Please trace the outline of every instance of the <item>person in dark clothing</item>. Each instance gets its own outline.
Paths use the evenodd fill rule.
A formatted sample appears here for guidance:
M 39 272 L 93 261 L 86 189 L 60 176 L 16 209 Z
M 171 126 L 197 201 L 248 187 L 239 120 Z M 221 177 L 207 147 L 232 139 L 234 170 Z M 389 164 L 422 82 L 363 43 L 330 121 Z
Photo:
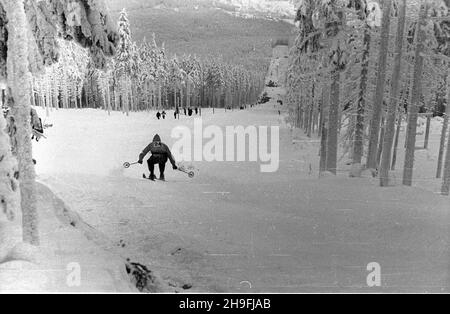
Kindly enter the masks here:
M 158 111 L 156 115 L 157 119 L 160 120 L 161 118 L 161 113 Z
M 199 111 L 198 107 L 196 107 L 195 110 L 195 114 L 198 115 Z
M 172 165 L 174 170 L 178 169 L 174 158 L 170 150 L 166 144 L 162 143 L 160 136 L 156 134 L 153 139 L 152 143 L 147 146 L 139 156 L 139 163 L 142 164 L 145 157 L 149 152 L 153 155 L 147 160 L 148 167 L 150 172 L 150 180 L 155 180 L 156 178 L 154 171 L 155 165 L 158 164 L 160 172 L 160 180 L 165 180 L 164 171 L 165 173 L 165 167 L 168 160 L 170 161 Z
M 191 116 L 193 115 L 193 111 L 192 108 L 189 108 L 188 111 L 188 115 Z
M 187 111 L 186 107 L 183 108 L 184 112 L 185 117 L 187 115 Z
M 162 113 L 162 117 L 164 120 L 166 116 L 166 112 L 164 110 Z
M 35 109 L 31 109 L 31 119 L 32 135 L 32 139 L 34 139 L 38 142 L 43 134 L 44 136 L 44 131 L 42 121 L 40 117 L 38 115 Z

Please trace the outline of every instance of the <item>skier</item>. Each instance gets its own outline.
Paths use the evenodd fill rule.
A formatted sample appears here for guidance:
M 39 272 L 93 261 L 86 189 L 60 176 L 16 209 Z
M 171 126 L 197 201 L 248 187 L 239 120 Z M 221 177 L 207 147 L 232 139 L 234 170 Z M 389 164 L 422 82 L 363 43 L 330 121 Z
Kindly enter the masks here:
M 149 179 L 153 181 L 157 178 L 154 173 L 154 167 L 157 163 L 159 165 L 160 175 L 160 180 L 164 182 L 165 178 L 164 173 L 166 164 L 169 159 L 172 165 L 174 170 L 177 170 L 178 168 L 170 150 L 167 145 L 161 142 L 160 135 L 156 134 L 153 139 L 152 143 L 147 146 L 139 156 L 139 164 L 143 164 L 143 160 L 149 152 L 153 155 L 147 160 L 147 162 L 150 173 Z
M 177 107 L 174 114 L 175 119 L 179 119 L 180 117 L 180 111 L 179 107 Z
M 164 120 L 166 116 L 166 112 L 164 110 L 162 113 L 162 117 Z
M 31 117 L 32 137 L 32 139 L 34 139 L 38 142 L 40 139 L 44 134 L 44 132 L 41 118 L 38 115 L 35 109 L 32 108 L 30 113 Z
M 157 119 L 160 120 L 161 118 L 161 113 L 158 111 L 156 115 Z

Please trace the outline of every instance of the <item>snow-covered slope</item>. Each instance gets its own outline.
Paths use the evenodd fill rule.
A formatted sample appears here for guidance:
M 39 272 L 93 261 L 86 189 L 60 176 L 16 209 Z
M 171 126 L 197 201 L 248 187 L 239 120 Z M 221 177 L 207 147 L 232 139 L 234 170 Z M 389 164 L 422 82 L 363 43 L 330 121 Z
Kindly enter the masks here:
M 217 3 L 228 6 L 235 9 L 235 12 L 240 15 L 245 16 L 269 17 L 274 18 L 292 19 L 295 15 L 295 7 L 292 0 L 279 0 L 275 1 L 265 0 L 217 0 L 216 4 Z
M 228 13 L 242 17 L 275 19 L 280 20 L 293 20 L 295 16 L 295 0 L 108 0 L 109 7 L 114 11 L 119 11 L 123 8 L 127 8 L 127 10 L 139 10 L 151 8 L 163 8 L 171 10 L 189 9 L 196 8 L 220 9 Z
M 277 100 L 283 99 L 284 87 L 266 89 L 272 101 L 258 107 L 231 111 L 205 109 L 202 116 L 204 126 L 211 125 L 223 129 L 229 126 L 280 126 L 280 169 L 275 173 L 261 174 L 259 164 L 250 162 L 195 162 L 199 174 L 192 180 L 183 174 L 168 169 L 166 176 L 168 182 L 149 182 L 141 178 L 146 166 L 135 166 L 125 170 L 121 165 L 126 161 L 134 161 L 156 132 L 172 147 L 171 133 L 175 127 L 194 128 L 192 117 L 181 116 L 177 121 L 170 114 L 167 120 L 157 120 L 154 112 L 131 113 L 128 117 L 118 112 L 109 115 L 101 110 L 54 110 L 46 122 L 55 125 L 46 131 L 48 138 L 35 144 L 33 149 L 39 180 L 47 185 L 90 225 L 116 243 L 122 255 L 144 263 L 159 273 L 172 287 L 190 286 L 189 292 L 369 292 L 442 292 L 448 285 L 448 199 L 437 195 L 441 181 L 433 178 L 442 119 L 434 121 L 430 141 L 430 150 L 417 151 L 415 175 L 416 189 L 399 185 L 384 189 L 379 188 L 377 178 L 348 179 L 349 168 L 343 159 L 339 164 L 339 175 L 318 179 L 320 140 L 306 137 L 300 130 L 292 130 L 283 122 L 287 107 L 277 105 Z M 287 47 L 277 47 L 267 79 L 281 84 L 285 76 Z M 384 279 L 382 288 L 368 288 L 367 283 L 367 265 L 373 261 L 381 265 Z M 403 154 L 399 149 L 398 169 L 402 169 Z M 76 246 L 73 251 L 86 251 L 84 246 Z M 45 118 L 45 110 L 39 110 L 40 115 Z

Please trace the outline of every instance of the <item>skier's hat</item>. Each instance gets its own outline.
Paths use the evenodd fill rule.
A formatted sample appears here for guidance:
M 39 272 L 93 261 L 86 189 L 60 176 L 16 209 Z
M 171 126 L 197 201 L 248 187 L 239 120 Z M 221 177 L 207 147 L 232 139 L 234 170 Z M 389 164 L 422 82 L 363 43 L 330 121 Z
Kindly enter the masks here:
M 161 142 L 161 139 L 159 135 L 157 134 L 156 134 L 153 139 L 153 142 Z

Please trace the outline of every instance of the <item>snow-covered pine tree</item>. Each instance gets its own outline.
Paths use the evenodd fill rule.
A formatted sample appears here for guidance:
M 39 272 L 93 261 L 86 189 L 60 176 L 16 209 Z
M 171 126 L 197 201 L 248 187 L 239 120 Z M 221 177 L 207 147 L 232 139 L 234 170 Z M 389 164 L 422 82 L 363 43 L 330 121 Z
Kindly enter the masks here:
M 138 49 L 139 59 L 139 76 L 137 79 L 140 98 L 139 101 L 145 105 L 145 109 L 148 110 L 153 104 L 154 100 L 154 96 L 156 77 L 156 66 L 152 57 L 152 48 L 151 44 L 144 39 L 142 45 Z
M 345 47 L 346 39 L 346 35 L 343 29 L 346 23 L 345 8 L 345 3 L 338 1 L 326 1 L 319 7 L 319 11 L 315 14 L 324 20 L 316 21 L 325 30 L 324 39 L 329 41 L 330 53 L 328 59 L 331 74 L 330 103 L 328 121 L 327 154 L 326 169 L 330 172 L 337 175 L 338 143 L 338 136 L 340 128 L 340 115 L 341 105 L 340 101 L 341 75 L 342 71 L 345 70 L 348 56 Z
M 6 128 L 6 120 L 5 120 L 2 112 L 0 112 L 0 265 L 8 257 L 13 246 L 8 238 L 9 234 L 10 222 L 14 220 L 18 210 L 19 196 L 19 187 L 16 179 L 17 167 L 17 163 L 11 152 L 10 140 L 8 134 L 5 132 Z
M 39 104 L 47 106 L 45 108 L 59 106 L 59 96 L 61 96 L 63 103 L 63 107 L 67 108 L 80 107 L 83 85 L 87 75 L 88 69 L 89 60 L 87 50 L 72 42 L 68 42 L 60 39 L 57 41 L 60 48 L 59 53 L 60 57 L 58 62 L 33 75 L 34 89 L 40 99 L 46 99 Z
M 125 9 L 122 9 L 118 22 L 118 27 L 119 41 L 115 61 L 117 82 L 122 105 L 122 110 L 129 115 L 131 98 L 131 77 L 134 68 L 133 64 L 134 60 L 133 56 L 135 52 L 131 34 L 130 23 Z
M 405 158 L 403 176 L 403 185 L 412 186 L 413 180 L 413 175 L 414 159 L 416 147 L 417 123 L 419 109 L 422 96 L 422 90 L 423 84 L 422 80 L 424 65 L 424 58 L 423 53 L 425 49 L 426 32 L 425 30 L 427 15 L 428 17 L 429 4 L 425 1 L 421 6 L 419 18 L 416 31 L 416 37 L 415 60 L 412 89 L 410 93 L 411 99 L 408 108 L 408 121 L 407 136 Z
M 17 160 L 13 157 L 11 149 L 9 136 L 6 132 L 6 121 L 2 113 L 0 113 L 0 215 L 7 218 L 7 220 L 12 221 L 17 213 L 16 212 L 18 207 L 19 191 L 18 182 L 16 176 L 18 170 L 17 167 Z M 5 220 L 0 217 L 0 222 Z
M 399 4 L 399 19 L 398 19 L 395 55 L 393 74 L 391 80 L 391 84 L 390 97 L 388 106 L 386 127 L 385 131 L 381 163 L 380 164 L 380 186 L 388 186 L 389 182 L 389 173 L 391 166 L 391 159 L 395 133 L 395 125 L 398 108 L 398 102 L 400 91 L 400 87 L 402 71 L 402 65 L 403 49 L 404 37 L 406 22 L 406 17 L 407 5 L 406 0 L 401 0 Z
M 1 3 L 6 13 L 8 21 L 14 21 L 13 27 L 8 23 L 8 40 L 7 45 L 8 49 L 7 68 L 7 84 L 9 91 L 9 100 L 8 104 L 11 109 L 11 114 L 14 118 L 15 124 L 15 129 L 16 157 L 19 163 L 19 173 L 21 196 L 21 202 L 23 225 L 23 237 L 25 242 L 35 245 L 39 245 L 37 206 L 34 181 L 35 179 L 35 173 L 32 158 L 30 115 L 30 103 L 31 77 L 29 60 L 28 31 L 28 25 L 23 0 L 16 1 L 12 0 L 3 0 Z
M 180 91 L 184 75 L 184 71 L 180 68 L 179 63 L 177 56 L 174 56 L 168 63 L 167 79 L 168 87 L 167 89 L 169 93 L 171 93 L 172 98 L 170 103 L 172 108 L 178 108 L 178 99 L 179 101 L 178 95 Z
M 299 24 L 298 34 L 293 47 L 290 52 L 290 65 L 288 77 L 288 105 L 291 109 L 291 119 L 296 127 L 302 127 L 304 119 L 303 112 L 307 109 L 302 99 L 311 104 L 309 107 L 309 111 L 313 110 L 312 105 L 313 101 L 309 102 L 308 97 L 308 82 L 316 76 L 316 70 L 321 65 L 320 61 L 322 57 L 320 53 L 321 46 L 319 42 L 322 32 L 316 28 L 320 21 L 313 18 L 318 17 L 319 13 L 320 3 L 313 1 L 302 1 L 299 5 L 296 19 Z
M 366 106 L 368 90 L 370 56 L 372 35 L 372 29 L 381 26 L 381 20 L 382 14 L 379 6 L 377 2 L 369 2 L 365 0 L 359 0 L 351 2 L 350 6 L 354 8 L 359 14 L 359 18 L 363 21 L 363 39 L 361 57 L 361 68 L 359 88 L 354 129 L 354 133 L 352 162 L 353 164 L 350 177 L 360 177 L 362 166 L 362 160 L 364 153 L 364 142 Z
M 41 70 L 44 65 L 50 65 L 57 61 L 59 56 L 56 38 L 60 36 L 66 39 L 71 40 L 90 48 L 91 55 L 98 65 L 102 67 L 105 57 L 115 53 L 116 35 L 110 26 L 109 17 L 105 10 L 105 4 L 103 0 L 95 0 L 87 2 L 80 0 L 43 1 L 29 0 L 0 0 L 0 28 L 1 38 L 0 71 L 6 78 L 9 95 L 9 104 L 14 122 L 15 131 L 12 141 L 16 147 L 11 148 L 17 154 L 20 183 L 24 241 L 34 244 L 39 244 L 37 210 L 34 180 L 35 175 L 32 161 L 30 111 L 31 71 L 35 72 Z M 71 19 L 66 18 L 71 15 Z
M 375 169 L 378 168 L 377 159 L 377 154 L 380 136 L 380 127 L 382 115 L 383 103 L 385 90 L 387 61 L 390 36 L 390 27 L 393 2 L 392 0 L 383 0 L 383 10 L 381 32 L 381 41 L 379 50 L 378 61 L 376 90 L 374 96 L 372 114 L 370 125 L 370 130 L 369 149 L 367 159 L 367 168 Z

